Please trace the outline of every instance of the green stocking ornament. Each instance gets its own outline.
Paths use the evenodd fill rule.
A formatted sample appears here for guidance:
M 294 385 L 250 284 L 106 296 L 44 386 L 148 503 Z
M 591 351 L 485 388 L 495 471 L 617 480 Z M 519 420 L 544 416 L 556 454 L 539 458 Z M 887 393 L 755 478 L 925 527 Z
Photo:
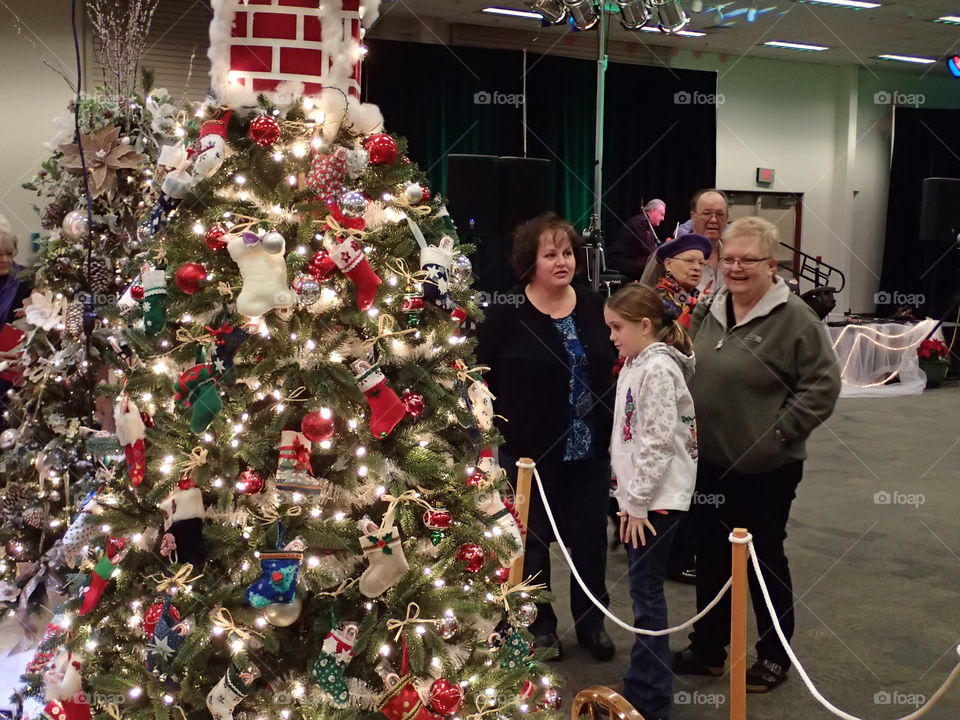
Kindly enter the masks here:
M 358 634 L 358 625 L 351 623 L 340 623 L 326 635 L 321 652 L 314 665 L 313 671 L 316 682 L 329 697 L 331 704 L 338 708 L 346 708 L 349 704 L 349 694 L 345 674 L 346 668 L 354 656 L 354 647 Z
M 164 331 L 166 320 L 165 316 L 167 297 L 165 274 L 163 270 L 151 270 L 143 273 L 143 281 L 144 295 L 141 306 L 143 313 L 145 330 L 148 335 L 156 336 Z

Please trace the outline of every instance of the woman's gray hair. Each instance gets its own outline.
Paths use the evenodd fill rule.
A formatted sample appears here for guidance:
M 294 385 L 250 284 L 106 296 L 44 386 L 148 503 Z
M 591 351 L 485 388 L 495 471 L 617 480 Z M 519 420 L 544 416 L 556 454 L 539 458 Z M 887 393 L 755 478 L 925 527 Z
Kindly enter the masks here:
M 15 253 L 18 251 L 18 239 L 6 217 L 0 214 L 0 244 L 7 242 L 11 244 Z
M 648 212 L 651 212 L 663 208 L 665 209 L 666 205 L 664 201 L 660 199 L 653 199 L 646 203 L 643 209 Z
M 775 256 L 779 240 L 779 232 L 774 224 L 762 218 L 753 216 L 739 218 L 727 225 L 722 235 L 721 242 L 733 237 L 756 237 L 760 243 L 760 249 L 766 258 Z

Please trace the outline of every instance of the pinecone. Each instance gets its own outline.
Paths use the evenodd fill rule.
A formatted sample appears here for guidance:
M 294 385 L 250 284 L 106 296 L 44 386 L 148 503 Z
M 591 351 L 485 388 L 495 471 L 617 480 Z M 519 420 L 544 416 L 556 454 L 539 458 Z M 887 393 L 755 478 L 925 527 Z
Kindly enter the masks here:
M 113 272 L 102 256 L 93 256 L 90 261 L 87 273 L 87 277 L 88 285 L 92 293 L 99 295 L 105 295 L 111 291 L 113 286 Z
M 41 223 L 42 228 L 46 230 L 52 230 L 60 227 L 64 218 L 68 211 L 68 208 L 58 202 L 54 202 L 46 206 L 42 214 Z
M 69 305 L 67 309 L 65 325 L 68 335 L 74 338 L 78 338 L 82 335 L 83 329 L 82 323 L 84 308 L 82 303 L 78 301 L 74 301 Z
M 6 490 L 0 501 L 0 514 L 8 518 L 19 517 L 30 500 L 31 493 L 22 485 L 9 485 Z
M 46 514 L 43 508 L 39 507 L 30 507 L 23 514 L 23 518 L 25 523 L 30 526 L 37 529 L 41 529 L 43 526 L 46 518 Z

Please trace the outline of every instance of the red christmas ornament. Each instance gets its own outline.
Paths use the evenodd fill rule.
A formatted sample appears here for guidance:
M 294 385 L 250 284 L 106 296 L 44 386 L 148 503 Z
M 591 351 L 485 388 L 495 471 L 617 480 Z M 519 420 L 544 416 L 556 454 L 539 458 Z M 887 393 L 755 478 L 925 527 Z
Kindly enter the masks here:
M 422 197 L 421 204 L 429 202 L 431 195 L 429 189 L 425 184 L 421 184 L 422 193 Z
M 501 566 L 494 570 L 492 574 L 494 581 L 501 584 L 508 581 L 510 572 L 510 568 Z
M 443 677 L 433 682 L 430 688 L 430 700 L 429 705 L 432 710 L 444 716 L 452 715 L 458 711 L 462 705 L 464 694 L 462 687 L 457 683 L 452 683 Z
M 456 555 L 456 560 L 461 561 L 466 563 L 465 570 L 470 573 L 476 573 L 480 571 L 484 565 L 485 559 L 484 553 L 481 547 L 475 544 L 467 543 L 460 546 Z
M 536 684 L 529 680 L 525 680 L 522 684 L 519 693 L 520 700 L 529 700 L 536 692 L 537 688 Z
M 482 485 L 486 480 L 486 474 L 482 471 L 476 468 L 466 481 L 467 487 L 477 487 Z
M 260 115 L 252 121 L 249 128 L 248 135 L 253 142 L 262 147 L 267 147 L 276 142 L 279 138 L 281 133 L 281 129 L 277 120 L 273 117 L 269 115 Z
M 318 250 L 311 258 L 307 267 L 309 274 L 319 281 L 324 281 L 332 277 L 337 270 L 337 266 L 326 250 Z
M 175 274 L 175 283 L 178 288 L 186 294 L 194 294 L 198 292 L 202 289 L 202 285 L 206 278 L 207 272 L 204 266 L 198 263 L 187 262 L 180 266 Z
M 204 241 L 208 248 L 215 251 L 223 250 L 227 245 L 227 242 L 222 239 L 227 233 L 226 229 L 218 223 L 210 227 L 204 234 Z
M 136 284 L 131 287 L 131 296 L 134 300 L 141 301 L 144 297 L 144 287 L 140 284 Z
M 145 411 L 140 411 L 141 420 L 146 428 L 154 428 L 154 421 L 151 415 Z
M 247 495 L 253 495 L 261 492 L 265 486 L 265 482 L 261 473 L 253 469 L 246 469 L 240 473 L 235 485 L 237 491 L 242 494 Z
M 142 628 L 145 634 L 149 638 L 153 638 L 155 627 L 163 612 L 163 602 L 156 602 L 150 606 L 144 614 L 142 624 Z M 170 615 L 174 620 L 179 621 L 181 616 L 177 608 L 171 604 L 170 609 Z
M 423 522 L 427 529 L 434 530 L 444 530 L 449 529 L 452 523 L 452 514 L 446 509 L 439 508 L 439 509 L 426 510 L 423 515 Z
M 423 412 L 425 405 L 423 396 L 408 390 L 402 394 L 400 399 L 406 408 L 408 414 L 414 418 L 418 418 Z
M 190 475 L 184 475 L 179 479 L 178 484 L 178 488 L 182 490 L 187 490 L 197 486 L 193 479 Z
M 334 435 L 335 429 L 332 413 L 328 410 L 322 410 L 307 413 L 302 420 L 300 431 L 306 438 L 312 442 L 322 442 L 328 440 Z
M 368 151 L 369 157 L 369 162 L 373 164 L 393 164 L 397 159 L 398 151 L 396 143 L 393 138 L 384 133 L 379 133 L 371 136 L 364 141 L 364 148 Z

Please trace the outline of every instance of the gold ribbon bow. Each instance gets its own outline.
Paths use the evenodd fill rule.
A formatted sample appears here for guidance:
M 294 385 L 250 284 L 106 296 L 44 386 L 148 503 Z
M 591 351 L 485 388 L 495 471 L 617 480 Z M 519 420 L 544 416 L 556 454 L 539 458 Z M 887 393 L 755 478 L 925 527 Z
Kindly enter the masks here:
M 478 380 L 478 378 L 473 376 L 474 373 L 481 375 L 485 372 L 489 371 L 491 368 L 487 366 L 477 366 L 470 368 L 461 360 L 457 360 L 455 367 L 458 375 L 458 379 L 465 383 L 469 382 L 471 383 Z M 491 393 L 491 398 L 495 399 L 492 395 Z
M 228 297 L 232 299 L 234 290 L 228 283 L 222 281 L 217 284 L 217 290 L 220 295 Z
M 420 618 L 420 607 L 416 602 L 410 602 L 407 607 L 405 620 L 389 619 L 386 626 L 388 631 L 396 630 L 397 631 L 394 637 L 394 642 L 399 641 L 404 627 L 409 624 L 435 624 L 440 620 L 436 619 L 426 619 Z
M 481 720 L 485 716 L 501 712 L 510 707 L 521 704 L 519 698 L 509 700 L 501 705 L 497 706 L 487 707 L 487 695 L 480 693 L 475 698 L 475 705 L 477 712 L 466 716 L 465 720 Z M 490 704 L 496 702 L 491 699 Z
M 205 345 L 214 341 L 214 336 L 205 330 L 191 331 L 189 328 L 181 327 L 176 332 L 176 339 L 180 344 L 173 350 L 177 350 L 187 345 L 194 343 Z
M 276 523 L 283 517 L 294 517 L 302 514 L 302 507 L 298 505 L 289 507 L 282 515 L 275 507 L 266 507 L 262 509 L 262 515 L 250 510 L 250 515 L 257 519 L 262 524 L 266 525 Z
M 332 215 L 328 215 L 324 218 L 323 223 L 329 231 L 339 237 L 347 237 L 351 236 L 356 237 L 359 241 L 367 235 L 367 231 L 354 228 L 350 228 L 342 226 Z
M 367 350 L 371 349 L 379 340 L 388 338 L 397 335 L 403 335 L 417 332 L 415 328 L 398 331 L 396 329 L 396 322 L 393 316 L 386 314 L 381 314 L 378 319 L 377 335 L 369 339 L 363 341 L 360 346 Z
M 395 258 L 395 264 L 392 266 L 388 264 L 388 270 L 397 274 L 403 279 L 406 285 L 419 285 L 427 279 L 427 273 L 423 270 L 419 270 L 411 272 L 403 258 L 398 258 Z
M 122 720 L 119 710 L 118 706 L 114 703 L 107 703 L 104 707 L 104 711 L 114 720 Z
M 185 589 L 190 584 L 203 577 L 203 573 L 193 577 L 189 577 L 193 571 L 193 565 L 187 562 L 175 573 L 168 578 L 161 573 L 148 575 L 147 579 L 158 583 L 156 587 L 158 593 L 164 593 L 169 589 L 175 587 L 179 590 Z
M 401 194 L 394 195 L 392 201 L 395 206 L 413 214 L 425 217 L 431 214 L 432 208 L 427 204 L 412 204 Z
M 495 595 L 494 602 L 502 603 L 506 611 L 510 613 L 510 607 L 508 599 L 509 595 L 517 593 L 528 593 L 547 589 L 546 584 L 534 584 L 533 581 L 536 577 L 535 575 L 515 585 L 511 586 L 507 583 L 501 584 L 496 596 Z
M 263 638 L 263 634 L 250 629 L 237 626 L 234 621 L 230 612 L 223 607 L 219 607 L 211 613 L 211 619 L 214 626 L 229 634 L 233 634 L 238 638 L 242 640 L 247 640 L 255 635 Z
M 192 473 L 192 471 L 206 464 L 208 452 L 205 448 L 198 446 L 192 449 L 187 460 L 177 463 L 177 467 L 182 469 L 181 474 L 186 475 Z
M 323 596 L 336 597 L 342 594 L 358 582 L 359 582 L 359 578 L 354 578 L 345 580 L 335 589 L 331 591 L 319 592 L 311 593 L 316 596 Z

